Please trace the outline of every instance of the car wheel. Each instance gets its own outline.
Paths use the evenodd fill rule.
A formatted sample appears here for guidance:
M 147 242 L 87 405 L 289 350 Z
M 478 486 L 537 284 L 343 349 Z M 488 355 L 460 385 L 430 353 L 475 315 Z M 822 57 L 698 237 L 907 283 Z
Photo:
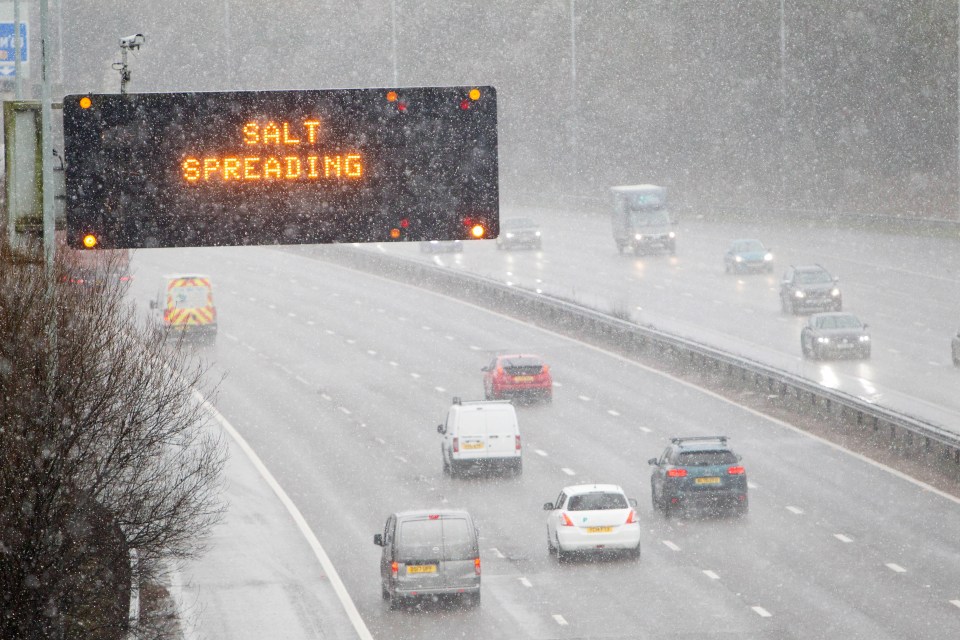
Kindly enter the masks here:
M 838 302 L 840 303 L 835 304 L 833 309 L 835 312 L 839 312 L 842 311 L 842 302 Z
M 780 298 L 781 304 L 781 312 L 785 314 L 790 312 L 789 304 L 786 298 L 781 294 Z
M 861 357 L 864 359 L 870 359 L 871 357 L 871 349 L 867 348 L 862 351 Z
M 541 250 L 542 248 L 542 242 L 538 241 L 535 246 L 536 251 L 537 250 Z
M 766 264 L 765 271 L 768 273 L 772 273 L 773 271 L 773 266 L 772 264 L 768 264 L 767 266 Z
M 475 608 L 479 606 L 481 602 L 481 595 L 479 591 L 471 594 L 466 593 L 462 594 L 462 602 L 463 606 L 470 608 Z
M 671 244 L 669 248 L 669 253 L 672 257 L 676 255 L 676 246 L 675 244 Z
M 518 459 L 512 467 L 512 474 L 515 476 L 522 476 L 522 459 Z
M 736 517 L 742 518 L 748 515 L 749 511 L 749 505 L 748 501 L 745 501 L 734 505 L 733 512 Z
M 806 341 L 802 338 L 801 337 L 800 344 L 803 358 L 808 358 L 809 356 L 809 350 L 806 344 Z
M 390 595 L 389 590 L 385 585 L 382 585 L 381 589 L 382 593 L 382 600 L 386 600 L 390 599 Z
M 549 527 L 547 530 L 547 546 L 548 554 L 552 556 L 555 552 L 555 546 L 552 538 L 550 534 Z
M 724 269 L 726 274 L 730 274 L 731 272 L 731 267 L 729 263 L 725 263 L 724 265 Z
M 563 563 L 567 561 L 569 557 L 568 552 L 565 552 L 561 547 L 558 539 L 555 539 L 552 547 L 552 551 L 558 563 Z
M 952 359 L 954 367 L 955 366 L 960 366 L 960 358 L 956 354 L 952 354 Z
M 451 475 L 451 468 L 449 463 L 445 455 L 442 456 L 443 462 L 442 464 L 443 474 L 448 476 Z
M 655 488 L 651 484 L 651 502 L 652 506 L 655 511 L 662 511 L 662 503 L 657 498 Z
M 390 610 L 394 611 L 400 608 L 401 604 L 401 599 L 395 594 L 393 594 L 388 591 L 387 594 L 387 598 Z
M 641 547 L 639 543 L 636 548 L 628 550 L 629 555 L 630 559 L 635 561 L 639 561 L 641 557 Z
M 790 302 L 790 313 L 793 315 L 798 315 L 800 310 L 798 305 L 794 302 Z

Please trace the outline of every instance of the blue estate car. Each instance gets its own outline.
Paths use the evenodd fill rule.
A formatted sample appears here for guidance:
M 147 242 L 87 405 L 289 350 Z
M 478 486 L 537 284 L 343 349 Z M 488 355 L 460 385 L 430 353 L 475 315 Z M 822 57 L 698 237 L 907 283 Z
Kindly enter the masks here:
M 671 443 L 658 458 L 653 458 L 648 461 L 653 468 L 651 479 L 652 502 L 655 509 L 667 516 L 686 507 L 703 507 L 712 513 L 722 509 L 740 516 L 746 515 L 748 511 L 748 495 L 747 476 L 744 466 L 740 464 L 741 457 L 729 448 L 726 436 L 672 438 Z
M 761 271 L 772 272 L 773 268 L 773 255 L 765 247 L 761 241 L 754 239 L 739 239 L 733 241 L 724 256 L 725 272 Z

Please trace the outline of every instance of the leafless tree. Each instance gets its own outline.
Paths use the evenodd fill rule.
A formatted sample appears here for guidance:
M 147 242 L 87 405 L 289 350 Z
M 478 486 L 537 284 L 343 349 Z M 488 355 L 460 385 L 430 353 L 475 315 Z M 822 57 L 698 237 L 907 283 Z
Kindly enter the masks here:
M 128 551 L 137 549 L 140 580 L 154 578 L 172 560 L 187 558 L 201 551 L 203 536 L 220 517 L 219 482 L 226 455 L 223 442 L 194 396 L 205 372 L 186 351 L 140 320 L 125 297 L 126 285 L 116 277 L 80 284 L 70 281 L 68 264 L 60 259 L 52 283 L 39 263 L 22 261 L 0 248 L 0 638 L 116 638 L 125 634 L 130 578 Z M 142 634 L 158 637 L 149 620 L 142 620 Z

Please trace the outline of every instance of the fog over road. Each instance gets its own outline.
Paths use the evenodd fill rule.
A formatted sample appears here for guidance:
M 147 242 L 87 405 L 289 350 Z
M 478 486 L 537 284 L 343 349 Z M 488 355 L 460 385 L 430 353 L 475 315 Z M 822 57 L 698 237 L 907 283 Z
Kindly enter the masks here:
M 199 271 L 213 276 L 221 329 L 217 347 L 202 351 L 212 364 L 211 379 L 224 375 L 215 404 L 258 453 L 315 530 L 375 637 L 569 638 L 590 637 L 940 638 L 960 634 L 960 588 L 955 533 L 960 527 L 959 504 L 781 424 L 611 354 L 455 300 L 276 248 L 138 251 L 132 295 L 144 306 L 162 272 Z M 499 254 L 492 246 L 468 245 L 463 255 L 439 255 L 436 259 L 557 293 L 564 289 L 585 302 L 639 305 L 638 320 L 659 318 L 726 343 L 732 350 L 754 350 L 824 376 L 828 370 L 881 385 L 898 379 L 885 368 L 914 362 L 912 371 L 932 370 L 930 392 L 947 395 L 949 354 L 936 354 L 936 336 L 950 337 L 949 313 L 924 314 L 935 302 L 880 306 L 873 296 L 894 294 L 875 275 L 892 270 L 875 247 L 853 244 L 837 267 L 822 240 L 813 236 L 811 253 L 791 253 L 787 232 L 777 238 L 759 234 L 778 254 L 775 276 L 723 276 L 721 253 L 730 229 L 684 222 L 677 257 L 619 257 L 607 235 L 555 232 L 566 220 L 560 215 L 544 223 L 545 250 Z M 380 599 L 376 534 L 393 510 L 444 505 L 467 507 L 479 521 L 483 562 L 483 605 L 472 612 L 438 605 L 392 613 Z M 547 358 L 557 383 L 554 404 L 519 407 L 525 461 L 523 477 L 450 479 L 441 472 L 440 439 L 435 430 L 453 396 L 482 398 L 480 370 L 492 353 L 506 350 L 534 351 Z M 725 434 L 744 459 L 751 484 L 751 514 L 745 519 L 664 519 L 650 509 L 648 458 L 659 455 L 671 436 Z M 800 318 L 781 316 L 773 286 L 786 261 L 820 261 L 842 276 L 847 305 L 874 327 L 876 357 L 867 363 L 800 364 L 798 341 Z M 621 558 L 558 565 L 546 552 L 544 502 L 554 499 L 564 484 L 617 482 L 640 501 L 643 553 L 640 563 Z M 901 289 L 927 292 L 939 281 L 941 305 L 957 271 L 935 277 L 918 268 Z M 905 322 L 902 342 L 886 341 L 911 313 L 927 327 Z M 905 345 L 914 342 L 927 352 L 912 358 Z M 913 247 L 885 246 L 894 258 Z M 416 247 L 389 247 L 393 250 L 421 257 Z M 705 316 L 719 324 L 698 328 Z

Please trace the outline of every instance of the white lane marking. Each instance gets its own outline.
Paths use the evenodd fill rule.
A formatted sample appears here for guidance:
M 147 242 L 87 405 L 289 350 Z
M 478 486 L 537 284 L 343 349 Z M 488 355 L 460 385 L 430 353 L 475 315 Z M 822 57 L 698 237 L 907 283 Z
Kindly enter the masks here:
M 379 437 L 375 437 L 376 441 L 381 444 L 384 445 L 386 444 L 386 441 L 383 439 Z
M 933 366 L 940 366 L 941 364 L 941 363 L 934 361 L 928 361 L 928 363 L 926 364 Z
M 333 330 L 329 329 L 325 329 L 325 333 L 326 333 L 329 335 L 335 335 L 335 333 Z
M 450 335 L 445 335 L 445 339 L 449 341 L 451 341 L 455 340 L 454 336 Z
M 581 400 L 586 402 L 591 400 L 591 398 L 587 396 L 583 395 L 578 395 L 578 398 Z
M 333 400 L 331 399 L 333 398 L 329 395 L 325 393 L 322 393 L 321 396 L 324 400 L 329 401 Z
M 561 469 L 564 473 L 570 476 L 573 476 L 577 474 L 571 469 L 565 467 Z
M 311 320 L 307 320 L 306 323 L 309 326 L 315 326 L 315 321 Z
M 296 374 L 295 379 L 299 382 L 300 382 L 305 385 L 309 385 L 308 381 L 302 377 Z
M 469 348 L 472 350 L 476 351 L 480 351 L 482 349 L 479 347 L 474 345 L 470 345 Z
M 886 563 L 885 567 L 886 566 L 891 570 L 897 573 L 903 573 L 907 571 L 906 569 L 899 565 L 894 563 Z
M 645 433 L 651 433 L 652 431 L 652 430 L 646 427 L 640 426 L 639 429 Z
M 288 317 L 296 317 L 296 314 L 293 312 L 288 312 Z
M 562 383 L 555 381 L 553 381 L 552 384 L 553 386 L 558 387 L 562 387 L 563 385 Z
M 356 343 L 356 339 L 349 338 L 345 340 L 347 344 L 351 344 L 351 345 Z
M 542 456 L 543 457 L 548 457 L 548 453 L 540 449 L 534 449 L 534 452 L 538 455 Z
M 403 463 L 407 463 L 409 461 L 402 456 L 398 456 L 400 455 L 394 457 L 399 461 Z
M 748 481 L 747 486 L 751 489 L 757 489 L 758 487 L 755 483 L 751 482 Z
M 505 556 L 496 548 L 491 548 L 491 552 L 492 550 L 498 558 L 505 558 Z
M 235 342 L 239 342 L 239 338 L 231 334 L 225 332 L 222 334 L 230 340 Z
M 532 587 L 532 583 L 525 577 L 521 577 L 519 578 L 518 578 L 522 585 L 529 588 Z
M 268 307 L 270 309 L 276 309 L 276 305 L 272 304 L 269 304 Z
M 558 625 L 565 626 L 569 625 L 568 624 L 568 623 L 562 615 L 558 614 L 553 614 L 552 616 L 555 621 L 556 621 Z
M 446 390 L 445 388 L 438 386 L 434 386 L 435 390 L 441 393 L 445 392 Z
M 617 417 L 621 415 L 618 411 L 611 409 L 607 409 L 607 413 L 612 416 Z
M 772 617 L 772 614 L 762 607 L 758 606 L 754 606 L 750 608 L 761 617 Z
M 194 397 L 208 409 L 214 418 L 239 446 L 292 517 L 298 528 L 308 543 L 335 591 L 358 636 L 363 640 L 373 640 L 373 637 L 363 620 L 337 572 L 335 567 L 302 514 L 256 453 L 225 417 L 208 402 L 200 392 L 194 390 Z
M 421 377 L 420 374 L 413 372 L 410 373 L 410 374 L 414 379 L 418 379 Z
M 817 442 L 890 474 L 913 485 L 956 504 L 960 504 L 960 497 L 954 496 L 931 485 L 853 451 L 819 436 L 810 433 L 779 419 L 738 403 L 715 392 L 702 388 L 691 382 L 635 361 L 613 352 L 538 326 L 530 322 L 521 320 L 448 295 L 428 291 L 411 284 L 398 283 L 423 293 L 454 302 L 519 325 L 532 328 L 563 341 L 568 342 L 605 355 L 621 362 L 703 394 L 725 404 L 731 406 Z M 368 276 L 396 286 L 398 281 L 382 276 L 368 274 Z M 346 267 L 331 264 L 327 266 L 351 273 L 356 273 Z M 562 385 L 554 380 L 553 385 L 557 387 Z M 777 318 L 785 322 L 786 318 Z M 936 279 L 938 276 L 927 276 Z
M 245 344 L 244 346 L 250 351 L 252 352 L 256 352 L 256 348 L 249 344 Z
M 372 356 L 376 356 L 377 354 L 378 353 L 374 350 L 367 350 L 367 353 Z
M 431 327 L 424 325 L 422 325 L 421 328 L 423 330 L 428 331 L 432 330 Z
M 378 308 L 375 310 L 379 313 L 385 313 L 386 310 L 383 308 Z
M 960 608 L 960 600 L 950 600 L 950 603 L 959 608 Z
M 254 297 L 250 297 L 247 299 L 251 302 L 255 302 L 258 300 Z
M 669 540 L 662 540 L 662 543 L 667 547 L 673 551 L 679 551 L 681 550 L 679 546 Z
M 294 373 L 290 369 L 283 365 L 277 365 L 279 369 L 288 375 L 292 375 Z
M 787 506 L 786 509 L 791 512 L 797 515 L 801 515 L 804 514 L 804 511 L 798 507 L 792 506 Z
M 343 413 L 346 415 L 351 415 L 352 412 L 347 408 L 339 405 L 338 409 Z
M 849 537 L 841 533 L 836 533 L 835 532 L 834 537 L 840 541 L 846 543 L 851 543 L 853 542 L 852 538 Z
M 709 578 L 713 580 L 719 580 L 719 575 L 714 572 L 710 570 L 703 570 L 703 573 Z
M 898 350 L 893 348 L 889 348 L 886 350 L 890 353 L 894 354 L 898 354 L 901 352 Z
M 398 365 L 399 364 L 395 361 L 389 361 L 389 364 L 392 366 L 397 367 Z

